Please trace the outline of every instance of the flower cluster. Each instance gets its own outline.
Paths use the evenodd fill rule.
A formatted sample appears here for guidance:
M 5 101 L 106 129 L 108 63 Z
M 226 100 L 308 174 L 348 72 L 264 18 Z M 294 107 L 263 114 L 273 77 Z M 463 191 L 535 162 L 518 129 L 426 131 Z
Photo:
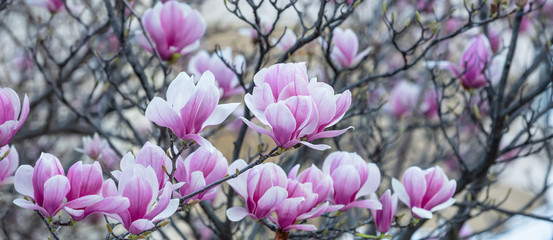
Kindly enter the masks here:
M 259 71 L 254 77 L 255 86 L 252 94 L 247 93 L 244 99 L 247 106 L 259 121 L 271 129 L 267 130 L 242 117 L 242 120 L 250 127 L 260 133 L 270 136 L 279 147 L 290 148 L 300 143 L 315 149 L 321 150 L 328 149 L 328 145 L 316 145 L 308 142 L 316 139 L 334 137 L 342 134 L 348 129 L 325 131 L 325 128 L 335 125 L 344 115 L 351 103 L 351 92 L 347 90 L 341 94 L 334 94 L 333 88 L 328 84 L 316 81 L 316 79 L 308 80 L 307 71 L 304 63 L 291 63 L 287 64 L 277 64 Z

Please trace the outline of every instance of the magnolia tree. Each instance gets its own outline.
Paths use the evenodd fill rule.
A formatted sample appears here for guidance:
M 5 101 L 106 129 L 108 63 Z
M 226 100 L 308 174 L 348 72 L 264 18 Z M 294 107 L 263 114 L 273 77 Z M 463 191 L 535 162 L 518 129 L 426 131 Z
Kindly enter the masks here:
M 553 194 L 550 190 L 550 171 L 553 161 L 552 39 L 553 4 L 544 0 L 489 1 L 319 0 L 132 1 L 128 0 L 0 0 L 0 188 L 0 222 L 2 239 L 81 239 L 139 239 L 150 238 L 191 239 L 334 239 L 340 237 L 378 239 L 452 239 L 499 238 L 502 232 L 517 236 L 510 218 L 519 215 L 538 224 L 553 222 Z M 508 204 L 515 190 L 495 191 L 506 186 L 504 179 L 519 181 L 537 178 L 514 207 Z M 542 229 L 527 234 L 550 239 Z M 514 170 L 537 165 L 531 173 Z

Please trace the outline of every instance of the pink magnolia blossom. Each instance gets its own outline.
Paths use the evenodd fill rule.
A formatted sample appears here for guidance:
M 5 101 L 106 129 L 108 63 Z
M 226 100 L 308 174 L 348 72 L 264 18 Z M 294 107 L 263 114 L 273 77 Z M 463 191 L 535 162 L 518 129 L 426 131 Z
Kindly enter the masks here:
M 504 59 L 499 57 L 492 59 L 492 51 L 490 43 L 487 37 L 483 34 L 478 34 L 467 46 L 459 65 L 448 62 L 436 62 L 432 61 L 427 63 L 427 67 L 436 67 L 449 70 L 456 76 L 459 77 L 462 86 L 466 89 L 477 89 L 486 86 L 489 80 L 493 83 L 497 82 L 501 72 L 501 66 L 503 66 Z
M 371 213 L 373 221 L 378 231 L 382 233 L 387 233 L 390 228 L 395 215 L 397 209 L 398 199 L 396 194 L 391 194 L 390 190 L 387 190 L 381 197 L 379 201 L 382 205 L 382 209 L 380 210 L 371 209 Z
M 415 218 L 424 218 L 428 219 L 432 218 L 432 212 L 438 211 L 446 208 L 455 203 L 455 199 L 451 197 L 454 195 L 456 188 L 456 180 L 449 180 L 441 168 L 438 166 L 424 170 L 420 169 L 419 167 L 413 166 L 406 170 L 403 175 L 403 186 L 396 178 L 392 179 L 392 186 L 400 201 L 401 201 L 410 208 Z
M 54 156 L 44 152 L 37 161 L 34 168 L 28 165 L 21 165 L 16 172 L 14 184 L 15 190 L 26 197 L 26 199 L 15 199 L 13 203 L 20 207 L 39 211 L 45 217 L 51 217 L 56 215 L 60 210 L 65 209 L 77 222 L 90 214 L 99 212 L 106 213 L 111 213 L 127 206 L 129 202 L 123 198 L 102 198 L 99 194 L 102 182 L 101 168 L 97 162 L 93 164 L 84 165 L 79 161 L 71 167 L 67 178 L 64 174 L 64 171 L 58 159 Z
M 280 41 L 276 40 L 275 41 L 275 42 L 278 41 L 277 47 L 282 51 L 286 51 L 296 44 L 298 38 L 294 32 L 290 29 L 286 29 L 286 30 L 280 39 Z
M 160 57 L 164 60 L 173 60 L 181 55 L 183 55 L 195 50 L 200 44 L 199 39 L 204 35 L 206 28 L 206 23 L 199 11 L 191 9 L 186 3 L 175 1 L 168 1 L 164 3 L 159 2 L 152 8 L 146 10 L 142 18 L 142 22 L 146 31 L 151 38 Z M 137 40 L 147 51 L 152 52 L 152 48 L 142 32 L 137 35 Z
M 189 72 L 198 78 L 206 71 L 212 72 L 215 78 L 217 85 L 221 92 L 221 100 L 243 92 L 243 88 L 240 86 L 238 78 L 234 72 L 224 63 L 218 55 L 214 53 L 210 56 L 206 51 L 200 51 L 190 59 L 188 67 Z M 236 56 L 233 63 L 232 61 L 232 52 L 231 48 L 226 48 L 222 51 L 222 55 L 226 62 L 234 66 L 237 70 L 241 69 L 246 59 L 241 55 Z
M 68 179 L 64 174 L 63 167 L 57 158 L 51 154 L 43 153 L 37 161 L 34 168 L 28 165 L 23 165 L 18 168 L 15 174 L 14 186 L 16 191 L 32 200 L 18 199 L 14 200 L 14 204 L 27 209 L 38 210 L 43 216 L 48 217 L 56 215 L 63 207 L 63 201 L 70 188 L 70 184 Z
M 255 42 L 259 41 L 258 37 L 258 33 L 256 29 L 250 27 L 246 27 L 244 28 L 240 28 L 238 31 L 239 34 L 243 36 L 250 37 L 253 42 Z M 268 18 L 260 16 L 260 22 L 259 26 L 261 31 L 261 34 L 267 34 L 271 32 L 273 28 L 273 24 Z
M 351 208 L 358 207 L 358 208 L 381 209 L 382 205 L 378 201 L 369 199 L 361 200 L 356 200 L 362 197 L 374 193 L 380 184 L 381 176 L 378 167 L 373 163 L 366 163 L 357 153 L 339 152 L 333 152 L 324 160 L 322 171 L 332 177 L 334 185 L 332 200 L 333 204 L 341 204 L 345 206 L 340 211 L 346 211 Z
M 343 206 L 337 206 L 329 207 L 329 202 L 317 206 L 318 194 L 313 192 L 313 188 L 312 183 L 308 182 L 306 183 L 302 183 L 292 178 L 288 183 L 287 187 L 288 197 L 277 205 L 274 212 L 276 217 L 268 216 L 270 220 L 277 224 L 278 228 L 284 231 L 289 231 L 292 229 L 296 229 L 306 231 L 313 231 L 317 229 L 313 224 L 297 224 L 298 221 L 314 218 L 319 216 L 326 212 L 337 210 Z
M 288 175 L 288 178 L 295 179 L 301 183 L 311 183 L 312 188 L 313 192 L 317 194 L 316 204 L 319 204 L 329 199 L 330 194 L 333 189 L 333 182 L 332 178 L 328 175 L 323 173 L 317 166 L 313 165 L 307 169 L 302 172 L 298 175 L 298 171 L 300 166 L 299 164 L 292 168 Z
M 332 41 L 333 45 L 331 51 L 331 57 L 334 62 L 341 68 L 348 68 L 353 66 L 358 63 L 370 52 L 371 48 L 367 48 L 364 50 L 358 53 L 359 49 L 359 41 L 357 35 L 350 29 L 346 29 L 345 31 L 340 28 L 335 28 L 333 32 Z M 323 43 L 326 49 L 326 43 Z
M 44 8 L 48 10 L 52 13 L 54 13 L 62 11 L 64 8 L 64 1 L 62 0 L 25 0 L 25 1 L 27 4 L 35 6 Z
M 328 131 L 324 131 L 324 129 L 336 124 L 344 115 L 351 102 L 351 94 L 348 90 L 342 94 L 334 95 L 334 91 L 328 84 L 319 82 L 314 79 L 309 81 L 304 63 L 290 63 L 288 64 L 277 64 L 259 71 L 254 77 L 255 86 L 252 94 L 246 94 L 245 103 L 259 121 L 271 129 L 267 130 L 256 125 L 246 119 L 242 118 L 245 123 L 257 132 L 270 136 L 279 147 L 288 148 L 300 143 L 315 149 L 322 150 L 330 147 L 326 145 L 315 145 L 308 142 L 320 138 L 334 137 L 344 133 L 347 129 Z
M 147 119 L 161 126 L 170 128 L 178 137 L 184 140 L 193 140 L 203 145 L 211 145 L 208 141 L 200 136 L 199 134 L 205 127 L 220 124 L 238 107 L 239 103 L 233 103 L 217 105 L 219 98 L 219 92 L 215 82 L 214 76 L 210 71 L 206 71 L 200 78 L 197 85 L 194 84 L 194 80 L 183 71 L 172 81 L 167 90 L 167 101 L 155 96 L 147 107 L 145 115 Z
M 165 152 L 161 147 L 154 145 L 149 142 L 146 142 L 137 154 L 135 158 L 131 152 L 127 153 L 122 159 L 120 165 L 121 171 L 113 171 L 112 173 L 118 180 L 124 171 L 131 170 L 134 168 L 134 165 L 139 164 L 145 167 L 150 166 L 154 170 L 158 184 L 158 190 L 161 190 L 167 184 L 165 183 L 169 181 L 169 177 L 165 171 L 164 168 L 168 171 L 172 171 L 173 165 L 171 159 L 167 156 Z
M 103 182 L 102 171 L 99 163 L 95 162 L 92 164 L 83 164 L 80 160 L 70 168 L 67 174 L 70 184 L 70 189 L 66 196 L 68 202 L 64 206 L 65 211 L 72 216 L 73 220 L 78 221 L 82 220 L 87 216 L 94 213 L 117 213 L 120 209 L 129 207 L 129 203 L 128 199 L 121 197 L 108 197 L 104 198 L 100 195 Z
M 241 174 L 236 178 L 232 179 L 226 182 L 244 199 L 247 208 L 241 207 L 235 207 L 229 208 L 226 212 L 228 218 L 232 221 L 239 221 L 245 217 L 249 216 L 256 220 L 264 218 L 268 216 L 275 210 L 276 206 L 288 197 L 288 193 L 286 189 L 288 184 L 288 180 L 284 171 L 278 165 L 271 163 L 266 163 L 256 166 Z M 238 170 L 243 169 L 247 165 L 245 161 L 240 159 L 233 162 L 229 167 L 229 174 L 233 174 Z
M 15 147 L 6 145 L 0 148 L 0 187 L 6 185 L 13 184 L 14 179 L 13 175 L 18 167 L 19 165 L 19 156 L 17 151 Z
M 186 182 L 179 190 L 180 195 L 184 196 L 202 188 L 211 183 L 224 177 L 228 172 L 228 162 L 221 152 L 214 148 L 202 146 L 187 157 L 184 161 L 181 159 L 177 160 L 177 168 L 174 175 L 178 182 Z M 199 194 L 189 199 L 190 200 L 212 200 L 216 195 L 218 187 L 216 187 Z
M 13 89 L 9 88 L 0 88 L 0 147 L 8 144 L 23 124 L 27 117 L 29 112 L 29 101 L 27 96 L 25 95 L 23 102 L 23 109 L 19 98 L 17 94 Z
M 120 209 L 120 211 L 114 214 L 108 214 L 108 216 L 118 221 L 132 234 L 138 234 L 154 227 L 156 223 L 169 217 L 176 212 L 179 204 L 179 199 L 172 199 L 173 185 L 168 181 L 160 193 L 156 174 L 154 170 L 151 166 L 145 167 L 139 164 L 135 164 L 130 168 L 123 170 L 119 179 L 118 187 L 116 187 L 114 182 L 111 178 L 104 182 L 102 192 L 103 197 L 114 197 L 121 196 L 127 198 L 130 204 L 128 208 Z
M 112 168 L 120 159 L 116 152 L 111 147 L 105 139 L 101 139 L 97 133 L 95 133 L 92 138 L 90 136 L 86 136 L 82 138 L 83 145 L 83 149 L 78 149 L 76 150 L 85 154 L 92 159 L 96 160 L 105 164 L 108 168 Z
M 405 81 L 399 81 L 394 87 L 391 92 L 389 100 L 385 106 L 385 109 L 393 114 L 396 118 L 400 118 L 408 116 L 412 116 L 414 111 L 415 111 L 419 96 L 421 94 L 422 90 L 420 86 L 416 84 Z M 425 117 L 429 118 L 436 117 L 438 108 L 436 101 L 436 92 L 432 90 L 427 90 L 424 94 L 421 104 L 418 109 Z

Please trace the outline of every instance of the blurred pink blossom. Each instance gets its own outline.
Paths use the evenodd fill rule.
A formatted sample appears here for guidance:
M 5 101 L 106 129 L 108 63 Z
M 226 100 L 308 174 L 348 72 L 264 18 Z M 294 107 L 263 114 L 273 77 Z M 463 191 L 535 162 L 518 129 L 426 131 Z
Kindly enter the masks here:
M 29 100 L 26 94 L 23 101 L 23 108 L 21 108 L 21 103 L 19 98 L 17 94 L 13 89 L 9 88 L 0 88 L 0 147 L 8 144 L 23 124 L 27 117 L 29 112 Z
M 152 8 L 145 11 L 142 20 L 145 29 L 151 38 L 160 56 L 163 60 L 174 60 L 180 56 L 191 52 L 198 48 L 200 43 L 199 40 L 204 34 L 206 29 L 206 24 L 199 11 L 191 9 L 186 3 L 175 1 L 168 1 L 164 3 L 159 2 Z M 143 33 L 137 33 L 137 41 L 147 50 L 152 53 L 152 48 Z
M 359 41 L 357 35 L 350 29 L 346 29 L 345 31 L 340 28 L 335 28 L 333 32 L 332 39 L 331 59 L 342 69 L 351 67 L 360 62 L 371 51 L 370 47 L 363 50 L 364 51 L 359 52 Z M 328 47 L 326 42 L 323 42 L 323 47 L 326 48 Z
M 442 210 L 449 207 L 455 203 L 455 199 L 451 197 L 454 195 L 456 188 L 456 180 L 449 180 L 442 169 L 438 166 L 423 170 L 417 166 L 413 166 L 406 170 L 403 175 L 403 186 L 396 178 L 392 179 L 392 186 L 400 201 L 401 201 L 411 209 L 414 217 L 428 219 L 432 218 L 432 212 Z
M 222 61 L 216 53 L 214 53 L 210 56 L 206 51 L 200 51 L 190 59 L 188 67 L 189 73 L 193 75 L 198 79 L 204 72 L 209 70 L 214 75 L 217 85 L 221 92 L 221 99 L 224 99 L 234 95 L 239 94 L 244 92 L 243 88 L 240 86 L 238 78 L 234 72 Z M 232 58 L 232 48 L 226 48 L 221 51 L 222 55 L 226 62 L 233 66 L 240 72 L 243 64 L 245 64 L 245 58 L 241 55 L 235 56 L 234 62 L 231 62 Z
M 19 156 L 15 146 L 4 145 L 0 149 L 0 187 L 6 185 L 13 184 L 14 178 L 13 176 L 19 165 Z
M 384 108 L 391 113 L 397 118 L 412 116 L 417 107 L 418 98 L 422 91 L 421 87 L 417 84 L 404 81 L 399 81 L 392 90 L 390 94 L 389 99 Z M 436 101 L 436 92 L 433 90 L 427 90 L 424 94 L 421 104 L 418 109 L 425 117 L 429 118 L 436 117 L 438 108 Z
M 52 13 L 54 13 L 62 11 L 64 8 L 64 1 L 62 0 L 25 0 L 25 1 L 27 4 L 35 6 L 44 8 L 48 10 Z
M 280 41 L 277 40 L 279 39 L 275 39 L 275 42 L 278 41 L 277 47 L 282 51 L 284 52 L 291 48 L 297 41 L 298 39 L 295 33 L 290 29 L 286 29 L 286 30 L 280 39 Z

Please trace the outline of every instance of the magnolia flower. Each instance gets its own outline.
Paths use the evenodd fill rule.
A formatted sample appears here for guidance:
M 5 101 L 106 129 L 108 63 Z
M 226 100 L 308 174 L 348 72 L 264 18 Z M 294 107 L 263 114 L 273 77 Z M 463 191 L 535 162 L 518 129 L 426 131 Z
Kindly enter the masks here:
M 241 207 L 234 207 L 227 209 L 226 213 L 228 218 L 232 221 L 239 221 L 245 217 L 249 216 L 256 220 L 264 218 L 270 215 L 278 205 L 288 197 L 288 193 L 286 189 L 288 184 L 288 180 L 284 171 L 278 165 L 271 163 L 266 163 L 256 166 L 241 174 L 237 177 L 226 182 L 244 199 L 247 208 Z M 247 165 L 245 161 L 238 159 L 229 166 L 229 174 L 233 174 L 238 170 L 243 169 Z
M 238 107 L 239 103 L 233 103 L 217 105 L 219 98 L 219 93 L 215 81 L 214 76 L 210 71 L 206 71 L 200 78 L 197 85 L 195 85 L 193 79 L 185 73 L 182 72 L 172 81 L 167 90 L 167 101 L 155 96 L 147 107 L 145 114 L 147 119 L 161 126 L 170 128 L 178 137 L 184 140 L 194 140 L 200 144 L 211 145 L 208 141 L 200 136 L 199 134 L 205 127 L 220 124 Z
M 184 196 L 202 188 L 211 183 L 224 177 L 228 172 L 228 164 L 227 159 L 223 156 L 221 152 L 216 149 L 203 146 L 199 148 L 187 157 L 183 162 L 182 158 L 177 160 L 177 168 L 174 175 L 178 182 L 186 182 L 179 190 L 180 195 Z M 214 198 L 217 192 L 217 188 L 211 188 L 210 190 L 201 193 L 189 199 L 190 200 L 210 200 Z
M 244 28 L 240 28 L 238 31 L 239 34 L 243 36 L 250 37 L 253 42 L 257 42 L 259 40 L 258 37 L 258 31 L 255 29 L 250 27 L 246 27 Z M 266 34 L 270 33 L 273 27 L 273 23 L 271 21 L 264 17 L 260 17 L 260 21 L 259 28 L 261 30 L 261 34 Z
M 403 175 L 403 186 L 396 178 L 392 179 L 392 186 L 400 201 L 409 207 L 416 218 L 424 218 L 428 219 L 432 218 L 432 212 L 438 211 L 446 208 L 455 203 L 455 199 L 451 197 L 454 195 L 456 188 L 456 180 L 449 180 L 441 168 L 438 166 L 424 170 L 420 169 L 419 167 L 413 166 L 406 170 Z
M 391 194 L 390 190 L 387 190 L 381 197 L 379 201 L 382 205 L 382 209 L 380 210 L 371 209 L 371 213 L 373 222 L 374 222 L 377 229 L 380 233 L 384 233 L 388 232 L 389 228 L 390 228 L 396 212 L 397 208 L 398 199 L 396 194 Z M 376 198 L 376 196 L 373 197 Z
M 286 51 L 296 44 L 296 43 L 298 39 L 296 35 L 292 30 L 288 29 L 286 29 L 286 30 L 280 39 L 275 39 L 274 42 L 278 42 L 276 46 L 282 51 Z
M 70 168 L 67 174 L 70 184 L 70 189 L 66 196 L 67 201 L 68 201 L 64 208 L 67 213 L 72 216 L 73 220 L 78 221 L 82 220 L 87 216 L 94 213 L 115 213 L 124 208 L 128 208 L 129 204 L 129 200 L 122 197 L 109 197 L 103 198 L 100 194 L 103 182 L 102 171 L 99 163 L 95 162 L 92 164 L 83 164 L 80 160 Z
M 317 194 L 316 204 L 320 204 L 328 199 L 333 189 L 333 182 L 332 178 L 328 175 L 324 174 L 319 168 L 314 165 L 300 173 L 301 174 L 297 175 L 300 165 L 298 164 L 291 169 L 288 175 L 288 179 L 295 179 L 301 183 L 311 183 L 312 188 L 313 192 Z
M 196 49 L 200 44 L 199 39 L 204 35 L 206 28 L 206 24 L 199 11 L 191 9 L 189 5 L 176 1 L 170 1 L 163 3 L 159 2 L 152 8 L 145 11 L 142 20 L 144 28 L 151 38 L 160 57 L 164 60 L 173 60 Z M 137 40 L 147 51 L 152 52 L 152 48 L 143 33 L 137 33 Z
M 371 48 L 367 48 L 364 50 L 358 53 L 359 49 L 359 41 L 357 35 L 350 29 L 346 29 L 345 31 L 340 28 L 335 28 L 332 35 L 332 41 L 333 45 L 331 51 L 331 57 L 334 63 L 337 64 L 341 68 L 348 68 L 353 66 L 361 61 L 371 50 Z M 323 42 L 323 47 L 326 48 L 328 47 L 326 42 Z
M 244 90 L 239 84 L 238 76 L 226 65 L 216 53 L 214 53 L 210 56 L 206 51 L 200 51 L 190 59 L 188 67 L 189 72 L 198 78 L 205 72 L 209 70 L 214 75 L 217 85 L 221 92 L 221 100 L 243 92 Z M 237 70 L 241 70 L 242 66 L 245 62 L 245 58 L 241 55 L 236 56 L 233 63 L 231 62 L 232 56 L 232 52 L 231 48 L 226 48 L 220 52 L 225 60 L 225 61 L 234 66 Z
M 287 187 L 288 197 L 277 205 L 274 211 L 276 218 L 271 215 L 267 217 L 272 221 L 277 224 L 278 228 L 284 231 L 289 231 L 292 229 L 296 229 L 306 231 L 313 231 L 317 229 L 314 225 L 308 224 L 296 224 L 300 221 L 317 217 L 326 212 L 333 211 L 338 209 L 342 206 L 328 208 L 328 201 L 318 206 L 317 205 L 318 194 L 313 192 L 312 183 L 308 182 L 306 183 L 302 183 L 292 178 L 288 183 Z
M 498 81 L 502 71 L 502 67 L 505 60 L 503 57 L 497 57 L 492 59 L 492 51 L 490 43 L 487 37 L 483 34 L 479 34 L 471 41 L 465 50 L 459 65 L 450 62 L 440 61 L 437 62 L 433 61 L 427 62 L 427 66 L 431 68 L 436 67 L 449 70 L 456 76 L 459 77 L 462 86 L 466 89 L 477 89 L 485 86 L 488 84 L 488 80 L 494 84 Z
M 13 203 L 20 207 L 39 211 L 43 216 L 48 218 L 54 216 L 64 208 L 77 222 L 90 214 L 99 212 L 108 213 L 112 213 L 118 211 L 122 208 L 126 208 L 129 204 L 127 200 L 119 197 L 109 198 L 102 198 L 99 194 L 102 181 L 101 169 L 98 163 L 84 165 L 79 161 L 71 167 L 67 177 L 64 175 L 64 171 L 58 159 L 54 156 L 44 152 L 37 161 L 34 168 L 28 165 L 21 165 L 16 172 L 14 184 L 15 190 L 26 197 L 26 199 L 15 199 Z
M 414 111 L 415 111 L 417 102 L 422 90 L 419 85 L 405 81 L 399 81 L 394 87 L 391 92 L 389 100 L 385 105 L 385 109 L 393 114 L 396 118 L 400 118 L 408 116 L 412 116 Z M 432 90 L 427 90 L 424 94 L 421 104 L 418 109 L 425 117 L 430 118 L 437 116 L 438 106 L 436 102 L 436 92 Z
M 380 210 L 382 206 L 378 201 L 369 199 L 363 200 L 356 200 L 361 197 L 369 195 L 375 192 L 380 183 L 381 177 L 378 167 L 373 163 L 366 163 L 357 153 L 339 152 L 334 152 L 327 157 L 324 161 L 322 171 L 332 177 L 334 185 L 332 200 L 333 204 L 341 204 L 345 206 L 340 211 L 346 211 L 351 208 L 357 207 L 362 208 L 376 209 Z
M 17 151 L 15 147 L 6 145 L 0 148 L 0 186 L 12 184 L 14 180 L 13 174 L 14 174 L 19 165 L 19 156 Z
M 334 95 L 333 89 L 325 83 L 318 82 L 314 79 L 309 81 L 304 63 L 292 63 L 288 64 L 277 64 L 259 71 L 254 77 L 255 86 L 252 94 L 245 94 L 245 103 L 259 121 L 271 129 L 267 130 L 254 124 L 245 118 L 241 118 L 248 126 L 260 133 L 270 136 L 279 147 L 290 148 L 300 143 L 315 149 L 322 150 L 330 147 L 326 145 L 315 145 L 308 142 L 320 138 L 334 137 L 344 133 L 347 129 L 331 131 L 324 131 L 324 129 L 337 123 L 343 116 L 351 103 L 351 94 L 348 90 L 342 94 Z
M 136 160 L 131 152 L 128 152 L 121 160 L 120 167 L 122 171 L 113 171 L 112 173 L 118 180 L 124 171 L 134 168 L 134 165 L 139 164 L 145 167 L 150 166 L 154 170 L 158 184 L 158 189 L 161 190 L 167 184 L 165 183 L 169 181 L 169 177 L 166 173 L 166 171 L 172 171 L 173 165 L 171 159 L 167 156 L 165 152 L 161 147 L 154 145 L 149 142 L 146 142 L 136 156 Z
M 29 100 L 26 94 L 23 101 L 23 108 L 21 108 L 20 100 L 17 94 L 13 89 L 9 88 L 0 88 L 0 146 L 6 145 L 10 142 L 13 137 L 23 124 L 26 119 L 29 112 Z
M 132 234 L 138 234 L 144 231 L 155 227 L 155 223 L 170 217 L 177 210 L 179 203 L 179 199 L 171 199 L 173 188 L 171 182 L 167 182 L 160 194 L 156 174 L 154 170 L 151 166 L 145 167 L 139 164 L 134 164 L 132 168 L 128 168 L 122 171 L 117 188 L 112 178 L 105 181 L 103 185 L 102 194 L 105 197 L 113 197 L 120 196 L 128 198 L 130 204 L 128 208 L 120 209 L 120 211 L 114 214 L 108 214 L 108 216 L 118 221 Z
M 64 8 L 64 1 L 62 0 L 25 0 L 26 3 L 30 5 L 36 6 L 44 8 L 48 10 L 52 13 L 54 13 L 62 11 Z
M 95 133 L 92 138 L 90 136 L 86 136 L 82 138 L 83 145 L 83 149 L 78 149 L 76 150 L 85 154 L 92 159 L 104 163 L 108 168 L 112 168 L 116 162 L 120 161 L 120 158 L 115 151 L 111 147 L 105 139 L 101 139 L 97 133 Z
M 56 215 L 63 207 L 63 201 L 70 188 L 69 180 L 64 175 L 64 171 L 62 165 L 56 157 L 50 154 L 42 153 L 40 157 L 37 161 L 34 168 L 28 165 L 23 165 L 18 168 L 15 174 L 14 185 L 16 191 L 32 200 L 18 199 L 14 200 L 14 204 L 27 209 L 38 210 L 43 216 L 48 217 Z

